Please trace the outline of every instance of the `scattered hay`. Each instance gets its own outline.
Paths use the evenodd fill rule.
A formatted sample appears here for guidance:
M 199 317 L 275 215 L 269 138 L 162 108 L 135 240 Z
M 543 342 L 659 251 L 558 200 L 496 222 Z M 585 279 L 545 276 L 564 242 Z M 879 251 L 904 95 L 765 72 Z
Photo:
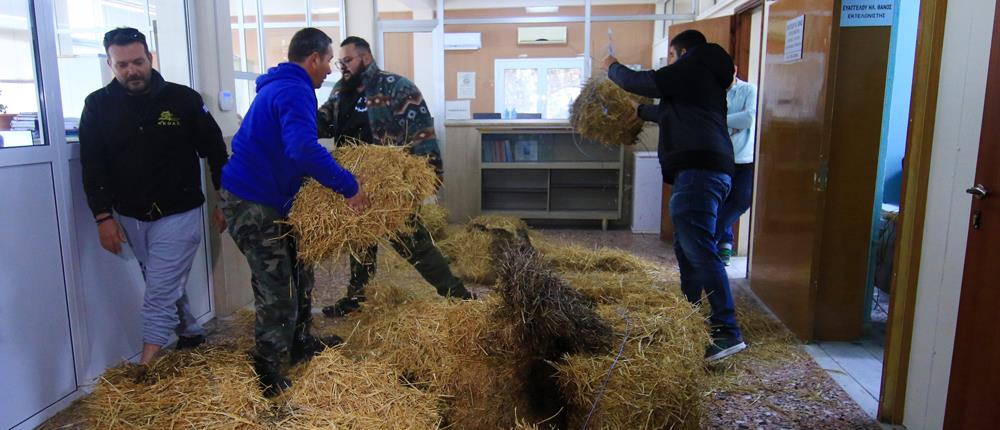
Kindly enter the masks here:
M 408 223 L 422 201 L 436 192 L 439 181 L 433 169 L 425 158 L 407 154 L 405 147 L 395 146 L 357 144 L 339 147 L 333 154 L 340 164 L 352 172 L 358 179 L 371 202 L 371 207 L 361 214 L 348 207 L 343 196 L 311 179 L 306 181 L 298 193 L 288 218 L 299 240 L 298 249 L 299 258 L 308 263 L 317 263 L 334 258 L 345 252 L 355 255 L 385 239 L 391 239 L 413 231 Z
M 601 247 L 603 248 L 590 249 L 576 245 L 557 245 L 548 241 L 540 241 L 536 240 L 535 243 L 546 262 L 550 264 L 557 270 L 585 272 L 596 271 L 607 271 L 620 273 L 658 271 L 658 266 L 652 262 L 620 249 Z
M 255 374 L 246 353 L 212 347 L 190 351 L 169 353 L 150 364 L 141 383 L 136 383 L 137 365 L 127 363 L 108 370 L 98 382 L 92 394 L 83 400 L 86 422 L 90 428 L 147 428 L 252 429 L 269 427 L 260 424 L 259 417 L 270 405 L 263 397 Z
M 586 138 L 611 146 L 636 144 L 643 127 L 642 120 L 634 120 L 636 110 L 630 102 L 634 101 L 644 105 L 652 102 L 648 99 L 629 94 L 605 76 L 594 76 L 587 81 L 573 104 L 569 122 L 577 133 Z
M 372 359 L 356 362 L 344 356 L 338 348 L 331 348 L 313 358 L 287 394 L 289 417 L 286 421 L 278 423 L 277 427 L 304 429 L 337 428 L 368 429 L 437 429 L 441 423 L 436 396 L 406 385 L 403 376 L 393 367 Z
M 418 208 L 417 217 L 421 220 L 428 231 L 435 240 L 442 240 L 445 236 L 445 228 L 448 224 L 448 217 L 449 213 L 447 209 L 437 204 L 423 204 Z

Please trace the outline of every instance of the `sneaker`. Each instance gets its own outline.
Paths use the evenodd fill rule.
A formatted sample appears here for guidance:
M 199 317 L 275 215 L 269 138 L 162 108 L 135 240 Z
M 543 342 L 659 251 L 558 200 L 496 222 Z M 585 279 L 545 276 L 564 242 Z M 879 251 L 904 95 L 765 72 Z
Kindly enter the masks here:
M 731 258 L 734 254 L 733 249 L 724 248 L 717 251 L 722 261 L 725 266 L 731 266 Z
M 193 349 L 205 343 L 206 339 L 205 335 L 198 335 L 194 336 L 179 336 L 178 340 L 174 348 L 177 350 Z
M 747 348 L 747 345 L 740 338 L 722 337 L 717 338 L 713 338 L 710 346 L 706 348 L 705 359 L 708 362 L 714 362 L 735 354 Z
M 364 296 L 354 296 L 350 297 L 344 297 L 340 299 L 333 305 L 324 307 L 322 310 L 323 314 L 328 317 L 342 317 L 347 315 L 360 309 L 361 303 L 365 301 Z
M 344 341 L 339 336 L 333 335 L 321 337 L 309 336 L 302 340 L 297 340 L 291 348 L 290 355 L 290 363 L 293 365 L 309 360 L 327 348 L 341 344 Z
M 254 369 L 258 376 L 264 397 L 271 398 L 276 396 L 292 386 L 292 382 L 288 379 L 280 374 L 278 368 L 271 364 L 256 358 L 254 360 Z

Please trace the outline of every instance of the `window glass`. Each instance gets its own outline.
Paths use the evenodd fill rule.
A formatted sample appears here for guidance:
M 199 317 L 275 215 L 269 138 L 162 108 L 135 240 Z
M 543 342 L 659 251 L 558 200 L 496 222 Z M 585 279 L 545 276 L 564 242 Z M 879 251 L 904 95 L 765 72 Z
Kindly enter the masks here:
M 0 67 L 0 148 L 20 147 L 46 144 L 40 131 L 41 118 L 38 92 L 39 88 L 35 66 L 35 54 L 33 48 L 33 39 L 28 14 L 27 2 L 10 2 L 4 15 L 0 17 L 3 21 L 3 28 L 0 32 L 0 44 L 5 47 L 6 59 L 3 67 Z
M 555 59 L 529 59 L 495 60 L 495 77 L 502 86 L 496 93 L 495 107 L 505 119 L 568 119 L 570 106 L 581 91 L 584 63 L 582 58 Z
M 550 68 L 547 72 L 547 85 L 544 118 L 569 118 L 570 107 L 575 99 L 580 93 L 582 85 L 582 69 L 578 68 Z
M 538 109 L 539 91 L 539 76 L 538 69 L 532 68 L 516 68 L 512 69 L 503 69 L 503 76 L 504 99 L 502 112 L 506 113 L 512 110 L 520 114 L 537 113 Z

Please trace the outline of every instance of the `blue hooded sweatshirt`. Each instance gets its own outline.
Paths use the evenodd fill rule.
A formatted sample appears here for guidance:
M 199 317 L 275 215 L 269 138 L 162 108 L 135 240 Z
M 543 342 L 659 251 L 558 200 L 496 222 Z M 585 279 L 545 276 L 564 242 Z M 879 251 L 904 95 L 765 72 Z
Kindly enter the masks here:
M 353 175 L 338 164 L 326 149 L 318 143 L 317 102 L 311 79 L 301 66 L 291 63 L 281 63 L 256 80 L 257 94 L 232 142 L 232 155 L 222 172 L 222 187 L 242 199 L 272 207 L 287 215 L 296 194 L 307 176 L 349 198 L 358 193 L 358 184 Z

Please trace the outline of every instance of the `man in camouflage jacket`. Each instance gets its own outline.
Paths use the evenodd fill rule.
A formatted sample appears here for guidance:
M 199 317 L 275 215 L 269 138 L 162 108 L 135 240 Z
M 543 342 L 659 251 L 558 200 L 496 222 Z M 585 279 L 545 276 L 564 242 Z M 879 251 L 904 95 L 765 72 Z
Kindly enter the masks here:
M 412 154 L 426 157 L 441 178 L 444 170 L 431 115 L 420 91 L 411 81 L 399 75 L 380 70 L 374 61 L 369 44 L 363 39 L 352 36 L 342 42 L 338 62 L 343 76 L 331 93 L 329 100 L 319 108 L 317 121 L 320 137 L 335 138 L 338 144 L 348 137 L 371 143 L 407 146 Z M 434 244 L 428 231 L 417 218 L 411 218 L 414 234 L 390 242 L 394 249 L 412 264 L 440 295 L 468 299 L 472 297 L 460 280 L 451 273 L 446 259 Z M 363 287 L 375 273 L 377 248 L 373 247 L 363 254 L 360 261 L 351 257 L 351 276 L 346 296 L 333 305 L 323 308 L 325 316 L 341 316 L 356 310 L 364 299 Z

